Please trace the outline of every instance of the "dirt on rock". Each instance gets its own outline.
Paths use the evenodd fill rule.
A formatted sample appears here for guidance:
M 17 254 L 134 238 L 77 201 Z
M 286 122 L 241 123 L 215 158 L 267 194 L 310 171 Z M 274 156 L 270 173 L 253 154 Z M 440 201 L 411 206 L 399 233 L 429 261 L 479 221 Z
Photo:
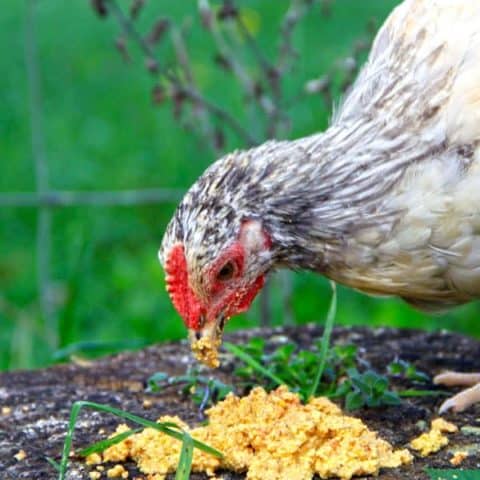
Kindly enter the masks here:
M 46 458 L 60 459 L 72 403 L 78 400 L 87 400 L 123 409 L 152 420 L 164 415 L 177 415 L 192 426 L 200 422 L 198 406 L 178 391 L 178 387 L 169 387 L 155 394 L 145 392 L 146 380 L 159 370 L 175 376 L 184 373 L 192 359 L 186 341 L 149 347 L 141 351 L 125 353 L 82 364 L 65 364 L 41 370 L 0 373 L 0 470 L 2 480 L 54 480 L 58 475 Z M 480 371 L 480 342 L 465 337 L 445 332 L 423 332 L 407 330 L 352 328 L 338 328 L 334 331 L 333 342 L 339 344 L 353 344 L 358 346 L 361 361 L 382 373 L 390 362 L 397 358 L 407 361 L 431 376 L 445 370 Z M 416 397 L 404 400 L 400 406 L 358 410 L 354 414 L 366 422 L 368 426 L 398 448 L 406 446 L 411 439 L 419 435 L 435 416 L 442 397 Z M 476 405 L 466 412 L 446 415 L 446 419 L 458 425 L 460 432 L 450 436 L 450 444 L 439 452 L 426 458 L 417 457 L 411 466 L 382 472 L 377 478 L 381 480 L 426 480 L 425 467 L 440 468 L 452 468 L 450 461 L 455 450 L 480 451 L 480 405 Z M 257 329 L 226 335 L 226 340 L 240 345 L 255 336 L 263 336 L 271 347 L 284 342 L 286 338 L 293 340 L 302 348 L 309 348 L 322 334 L 322 328 L 314 325 L 295 328 Z M 77 450 L 103 438 L 121 423 L 119 419 L 107 414 L 86 410 L 82 412 L 75 432 L 74 446 Z M 67 479 L 88 480 L 90 468 L 80 459 L 72 456 Z M 231 383 L 231 373 L 235 367 L 233 359 L 226 355 L 222 360 L 222 367 L 215 371 L 215 376 L 227 383 Z M 480 454 L 468 456 L 461 464 L 461 468 L 480 468 Z M 129 478 L 144 478 L 131 464 L 126 466 L 130 473 Z M 393 380 L 393 387 L 407 388 L 411 386 L 404 380 Z M 225 480 L 242 479 L 242 475 L 221 472 Z M 192 474 L 191 479 L 206 479 L 206 475 Z M 424 388 L 437 388 L 427 384 Z M 22 449 L 26 454 L 17 455 Z

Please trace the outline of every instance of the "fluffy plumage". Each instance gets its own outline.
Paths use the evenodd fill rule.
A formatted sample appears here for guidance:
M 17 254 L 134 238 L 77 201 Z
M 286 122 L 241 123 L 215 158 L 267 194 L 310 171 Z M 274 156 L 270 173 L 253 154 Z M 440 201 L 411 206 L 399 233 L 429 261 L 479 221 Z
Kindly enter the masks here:
M 326 132 L 293 141 L 270 141 L 249 151 L 236 151 L 215 162 L 191 188 L 178 208 L 166 232 L 159 256 L 165 266 L 174 245 L 182 245 L 189 286 L 206 313 L 211 302 L 222 304 L 222 290 L 211 273 L 214 262 L 240 238 L 244 222 L 253 222 L 257 229 L 257 241 L 268 238 L 263 248 L 245 251 L 241 277 L 235 279 L 235 287 L 244 289 L 274 268 L 310 269 L 357 289 L 373 294 L 400 296 L 420 309 L 441 310 L 480 297 L 480 3 L 470 0 L 406 0 L 394 10 L 378 34 L 367 62 Z M 170 285 L 176 282 L 180 274 L 170 271 Z

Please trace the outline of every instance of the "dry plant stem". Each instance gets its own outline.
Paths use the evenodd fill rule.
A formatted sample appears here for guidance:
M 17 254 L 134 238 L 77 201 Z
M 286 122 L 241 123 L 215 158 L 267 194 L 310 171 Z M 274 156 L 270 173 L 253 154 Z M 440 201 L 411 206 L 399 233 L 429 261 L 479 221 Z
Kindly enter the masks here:
M 278 99 L 280 96 L 279 84 L 275 80 L 275 67 L 268 62 L 258 44 L 251 34 L 248 28 L 247 28 L 240 15 L 239 14 L 236 18 L 239 28 L 246 41 L 247 44 L 253 53 L 262 69 L 266 79 L 272 91 L 273 96 Z
M 248 46 L 255 56 L 272 93 L 272 98 L 269 99 L 267 115 L 267 130 L 266 132 L 267 138 L 277 138 L 279 130 L 285 119 L 285 115 L 282 114 L 281 104 L 281 76 L 279 70 L 268 62 L 262 52 L 258 44 L 244 23 L 240 15 L 237 15 L 237 24 L 245 39 Z
M 249 133 L 236 119 L 225 110 L 204 97 L 197 89 L 187 85 L 184 81 L 171 71 L 162 67 L 158 61 L 152 48 L 140 34 L 133 23 L 123 12 L 115 0 L 106 0 L 107 6 L 119 23 L 125 34 L 141 48 L 149 61 L 155 63 L 157 72 L 169 83 L 172 88 L 194 103 L 198 104 L 229 126 L 242 140 L 248 146 L 252 146 L 259 143 L 254 136 Z
M 35 7 L 37 3 L 33 0 L 28 0 L 26 7 L 25 46 L 25 56 L 30 104 L 31 134 L 32 151 L 35 167 L 36 188 L 39 195 L 44 194 L 48 189 L 48 167 L 44 140 L 40 77 L 35 29 Z M 57 318 L 51 296 L 51 274 L 50 270 L 51 260 L 51 237 L 52 219 L 50 210 L 43 206 L 38 213 L 37 222 L 37 282 L 39 293 L 42 316 L 46 326 L 47 342 L 52 350 L 58 347 L 58 337 Z
M 119 23 L 126 36 L 135 42 L 143 52 L 148 60 L 156 63 L 158 68 L 161 68 L 156 59 L 156 56 L 154 51 L 150 45 L 139 33 L 136 29 L 133 23 L 123 12 L 115 0 L 104 0 L 107 7 Z M 165 71 L 159 73 L 169 76 L 169 72 Z
M 184 73 L 187 85 L 192 91 L 198 91 L 195 80 L 190 61 L 182 33 L 178 28 L 172 28 L 172 40 L 176 55 L 177 60 Z M 195 126 L 201 130 L 201 133 L 207 143 L 212 149 L 217 157 L 222 153 L 221 152 L 215 138 L 215 132 L 212 127 L 209 117 L 202 102 L 193 101 L 192 104 L 192 113 L 196 120 Z
M 309 11 L 314 4 L 314 0 L 292 0 L 282 22 L 280 32 L 281 39 L 280 50 L 277 64 L 277 68 L 280 74 L 284 74 L 291 66 L 292 59 L 294 60 L 297 56 L 297 55 L 293 46 L 293 34 L 296 27 Z
M 257 43 L 246 26 L 241 17 L 242 16 L 237 16 L 237 23 L 243 35 L 246 40 L 247 44 L 257 59 L 258 62 L 264 71 L 267 72 L 274 68 L 268 61 L 263 54 Z M 274 86 L 272 84 L 272 90 L 274 90 Z
M 212 37 L 221 56 L 227 59 L 233 74 L 238 80 L 241 86 L 251 100 L 256 101 L 261 109 L 267 117 L 272 114 L 274 108 L 272 100 L 268 96 L 263 93 L 259 95 L 256 89 L 255 83 L 248 72 L 241 63 L 237 60 L 237 56 L 227 43 L 219 28 L 218 23 L 215 22 L 211 29 Z

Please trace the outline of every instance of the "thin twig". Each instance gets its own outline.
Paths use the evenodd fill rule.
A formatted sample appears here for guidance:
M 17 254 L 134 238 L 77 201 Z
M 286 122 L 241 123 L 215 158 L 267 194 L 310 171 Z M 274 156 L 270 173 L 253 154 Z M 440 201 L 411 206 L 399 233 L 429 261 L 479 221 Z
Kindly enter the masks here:
M 66 207 L 91 205 L 98 206 L 129 206 L 177 202 L 183 197 L 185 191 L 178 189 L 145 189 L 143 190 L 107 191 L 93 192 L 71 191 L 51 191 L 32 193 L 23 193 L 19 192 L 9 193 L 0 193 L 0 207 Z
M 105 0 L 106 5 L 118 22 L 126 35 L 132 39 L 139 47 L 143 52 L 146 58 L 156 63 L 158 69 L 162 69 L 156 58 L 156 54 L 150 44 L 139 34 L 130 18 L 125 15 L 115 0 Z M 169 77 L 173 74 L 164 68 L 159 72 L 170 80 L 175 80 Z
M 172 40 L 178 62 L 184 73 L 187 85 L 192 90 L 198 91 L 194 75 L 191 66 L 188 54 L 181 31 L 174 27 L 172 30 Z M 202 129 L 202 134 L 217 156 L 221 153 L 217 143 L 216 137 L 210 122 L 210 119 L 206 112 L 205 107 L 201 102 L 194 101 L 192 105 L 192 111 L 197 121 L 196 127 Z
M 266 132 L 268 138 L 278 138 L 280 127 L 285 124 L 286 119 L 281 106 L 281 71 L 267 60 L 257 42 L 242 19 L 241 15 L 236 15 L 237 24 L 241 32 L 245 39 L 248 46 L 257 60 L 265 78 L 266 82 L 269 86 L 272 93 L 272 98 L 269 103 L 269 109 L 267 112 L 267 127 Z
M 106 4 L 117 20 L 126 35 L 139 46 L 146 56 L 148 60 L 155 61 L 156 69 L 171 85 L 175 89 L 189 99 L 201 105 L 207 110 L 228 125 L 245 142 L 246 146 L 252 146 L 259 143 L 255 137 L 246 129 L 229 113 L 225 110 L 204 97 L 200 92 L 191 86 L 186 85 L 179 76 L 172 71 L 162 67 L 156 56 L 155 52 L 144 38 L 140 35 L 132 21 L 125 15 L 115 0 L 106 0 Z
M 26 11 L 25 40 L 25 57 L 29 94 L 31 130 L 32 154 L 34 159 L 37 194 L 42 195 L 48 188 L 48 169 L 44 139 L 40 76 L 38 64 L 38 56 L 35 29 L 35 0 L 28 0 Z M 52 241 L 51 237 L 52 219 L 50 210 L 44 207 L 38 212 L 37 221 L 37 283 L 39 291 L 42 315 L 46 326 L 46 335 L 50 348 L 55 349 L 58 345 L 58 331 L 57 318 L 51 296 L 51 255 Z
M 247 146 L 253 146 L 260 143 L 255 137 L 238 122 L 226 111 L 217 105 L 203 97 L 198 92 L 188 89 L 183 91 L 187 97 L 195 101 L 199 102 L 212 113 L 216 115 L 221 120 L 230 125 L 231 128 L 243 139 Z
M 259 91 L 256 82 L 253 80 L 251 75 L 238 59 L 238 55 L 233 50 L 227 42 L 221 32 L 218 22 L 214 22 L 210 30 L 214 41 L 220 56 L 226 60 L 234 76 L 236 77 L 249 99 L 256 102 L 268 119 L 272 115 L 275 109 L 274 103 L 270 97 L 263 92 Z
M 291 0 L 290 5 L 285 15 L 281 25 L 281 41 L 279 55 L 277 63 L 277 69 L 282 74 L 291 67 L 290 63 L 292 59 L 298 57 L 293 46 L 293 34 L 297 26 L 306 15 L 314 4 L 315 0 Z

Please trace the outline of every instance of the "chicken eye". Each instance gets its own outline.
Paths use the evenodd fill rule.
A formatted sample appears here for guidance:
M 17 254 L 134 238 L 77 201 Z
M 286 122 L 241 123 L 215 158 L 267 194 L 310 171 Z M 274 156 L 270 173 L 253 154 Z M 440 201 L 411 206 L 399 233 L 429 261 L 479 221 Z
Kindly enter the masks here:
M 236 270 L 235 267 L 234 263 L 230 261 L 231 262 L 228 262 L 221 268 L 217 274 L 217 280 L 222 281 L 227 281 L 231 279 L 234 275 Z

